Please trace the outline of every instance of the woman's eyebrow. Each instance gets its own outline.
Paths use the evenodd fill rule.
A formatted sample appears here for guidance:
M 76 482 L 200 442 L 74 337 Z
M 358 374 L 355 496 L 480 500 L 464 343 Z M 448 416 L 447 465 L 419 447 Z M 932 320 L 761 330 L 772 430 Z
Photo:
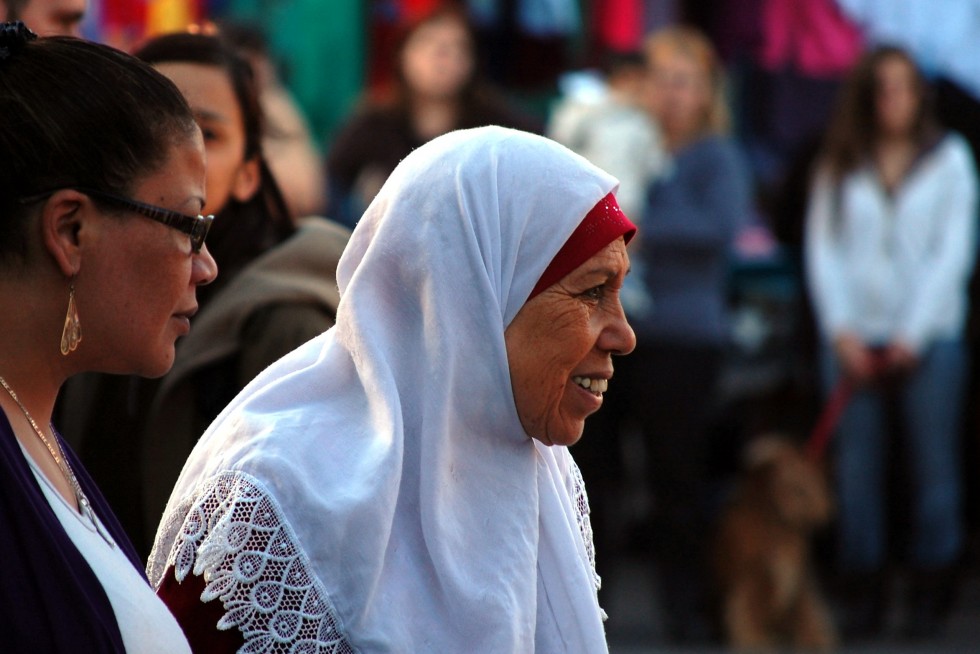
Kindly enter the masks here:
M 215 111 L 205 109 L 195 108 L 193 111 L 194 115 L 197 120 L 213 121 L 226 123 L 229 122 L 229 118 Z
M 616 277 L 619 273 L 619 270 L 609 266 L 602 265 L 588 270 L 582 273 L 582 277 L 589 277 L 602 275 L 608 278 Z M 630 269 L 627 269 L 626 274 L 628 274 Z

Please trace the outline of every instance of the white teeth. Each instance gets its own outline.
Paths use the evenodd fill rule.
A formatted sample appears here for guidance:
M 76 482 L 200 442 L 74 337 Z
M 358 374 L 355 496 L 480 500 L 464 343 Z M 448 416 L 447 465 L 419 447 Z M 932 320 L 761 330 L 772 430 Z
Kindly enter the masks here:
M 593 379 L 586 377 L 576 376 L 572 378 L 573 382 L 581 386 L 581 387 L 594 393 L 600 394 L 606 392 L 608 388 L 608 380 L 604 379 Z

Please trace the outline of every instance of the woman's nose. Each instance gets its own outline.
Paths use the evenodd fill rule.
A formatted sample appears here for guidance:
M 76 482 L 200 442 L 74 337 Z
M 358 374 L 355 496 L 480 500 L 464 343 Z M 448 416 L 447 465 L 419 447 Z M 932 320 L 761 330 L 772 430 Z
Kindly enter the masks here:
M 208 250 L 206 243 L 201 249 L 201 251 L 194 256 L 192 276 L 192 283 L 196 285 L 205 285 L 209 284 L 215 280 L 217 276 L 218 270 L 217 264 Z
M 621 336 L 623 344 L 618 350 L 618 354 L 623 355 L 629 354 L 635 349 L 636 343 L 636 337 L 632 328 L 623 314 L 619 323 L 619 328 L 623 334 Z
M 604 342 L 600 343 L 602 349 L 606 350 L 618 355 L 626 355 L 633 351 L 636 345 L 636 339 L 635 334 L 628 322 L 621 304 L 617 302 L 617 309 L 611 318 L 611 322 L 604 331 L 603 336 Z

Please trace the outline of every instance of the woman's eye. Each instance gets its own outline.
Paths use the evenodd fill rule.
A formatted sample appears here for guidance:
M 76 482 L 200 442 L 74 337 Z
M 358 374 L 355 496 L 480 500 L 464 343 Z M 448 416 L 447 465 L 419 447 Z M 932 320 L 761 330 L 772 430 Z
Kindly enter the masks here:
M 589 289 L 583 293 L 582 296 L 591 300 L 601 300 L 604 294 L 605 289 L 605 285 L 600 285 Z
M 204 141 L 208 142 L 216 140 L 219 136 L 219 131 L 210 119 L 206 120 L 198 119 L 196 122 L 202 134 Z

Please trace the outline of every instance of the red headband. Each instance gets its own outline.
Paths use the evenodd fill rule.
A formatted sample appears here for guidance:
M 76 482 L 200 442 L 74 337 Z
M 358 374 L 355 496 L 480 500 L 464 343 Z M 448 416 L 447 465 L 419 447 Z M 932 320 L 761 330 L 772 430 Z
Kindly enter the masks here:
M 529 300 L 567 275 L 607 245 L 619 237 L 624 236 L 627 244 L 635 234 L 637 228 L 625 215 L 620 208 L 614 196 L 611 192 L 598 202 L 588 213 L 555 256 L 531 292 Z

